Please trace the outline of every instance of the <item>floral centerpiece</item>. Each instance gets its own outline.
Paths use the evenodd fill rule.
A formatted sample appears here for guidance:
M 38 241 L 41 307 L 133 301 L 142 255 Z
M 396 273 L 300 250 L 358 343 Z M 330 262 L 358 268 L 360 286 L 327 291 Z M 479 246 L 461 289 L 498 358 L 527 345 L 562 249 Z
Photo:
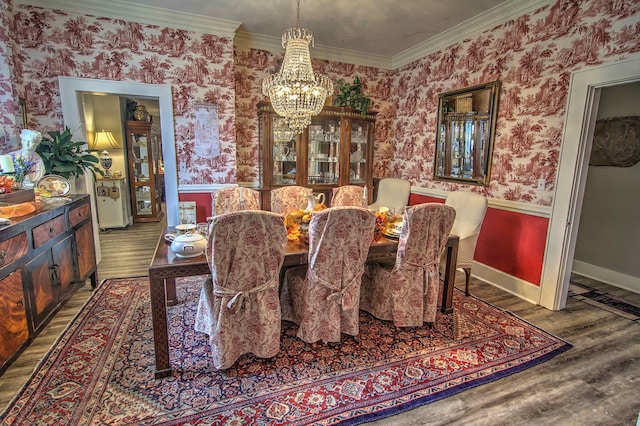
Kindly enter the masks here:
M 11 153 L 15 171 L 13 176 L 17 186 L 21 186 L 27 176 L 35 171 L 38 161 L 38 159 L 33 155 L 26 156 L 21 154 Z
M 309 211 L 301 209 L 288 212 L 285 215 L 284 221 L 287 229 L 287 236 L 289 240 L 293 240 L 306 239 L 308 236 L 308 227 L 312 217 L 313 212 L 322 211 L 328 207 L 323 203 L 319 203 L 314 206 L 313 211 Z
M 0 194 L 6 194 L 11 192 L 15 185 L 15 180 L 13 176 L 0 175 Z
M 395 223 L 401 221 L 402 217 L 393 213 L 389 212 L 389 210 L 382 208 L 375 212 L 376 219 L 375 230 L 376 233 L 388 233 L 387 231 L 394 226 Z

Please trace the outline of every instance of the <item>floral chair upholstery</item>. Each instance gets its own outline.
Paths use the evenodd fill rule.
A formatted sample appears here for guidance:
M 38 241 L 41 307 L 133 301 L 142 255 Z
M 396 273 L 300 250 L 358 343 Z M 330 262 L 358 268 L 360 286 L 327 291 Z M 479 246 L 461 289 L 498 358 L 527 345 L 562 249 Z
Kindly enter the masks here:
M 369 264 L 363 279 L 361 291 L 361 308 L 377 318 L 385 320 L 393 320 L 396 326 L 422 326 L 424 322 L 433 323 L 436 316 L 439 287 L 438 272 L 440 257 L 446 245 L 455 217 L 455 210 L 451 207 L 438 203 L 426 203 L 407 208 L 404 213 L 404 224 L 399 241 L 395 264 L 389 265 L 375 263 Z
M 260 196 L 259 192 L 250 188 L 236 187 L 224 187 L 212 193 L 212 216 L 243 210 L 260 210 Z
M 280 296 L 283 319 L 299 324 L 297 336 L 306 342 L 313 343 L 319 340 L 326 342 L 340 342 L 341 333 L 357 336 L 359 332 L 359 307 L 361 279 L 369 249 L 374 233 L 375 215 L 366 209 L 359 207 L 332 207 L 319 212 L 314 212 L 309 227 L 309 257 L 308 265 L 288 269 L 285 273 Z
M 367 203 L 364 199 L 363 187 L 354 185 L 348 185 L 342 186 L 333 189 L 331 204 L 332 207 L 341 206 L 347 206 L 366 207 Z
M 284 187 L 277 188 L 271 191 L 271 211 L 280 214 L 285 214 L 288 212 L 296 210 L 305 209 L 308 203 L 307 196 L 312 194 L 312 189 L 310 188 L 299 186 L 286 186 Z
M 250 353 L 262 358 L 271 358 L 280 351 L 281 313 L 278 293 L 280 272 L 284 259 L 287 240 L 287 234 L 282 215 L 261 211 L 242 211 L 215 216 L 212 221 L 206 254 L 211 271 L 211 278 L 206 281 L 201 292 L 195 323 L 196 331 L 208 333 L 212 351 L 213 363 L 216 369 L 225 369 L 231 367 L 241 354 Z

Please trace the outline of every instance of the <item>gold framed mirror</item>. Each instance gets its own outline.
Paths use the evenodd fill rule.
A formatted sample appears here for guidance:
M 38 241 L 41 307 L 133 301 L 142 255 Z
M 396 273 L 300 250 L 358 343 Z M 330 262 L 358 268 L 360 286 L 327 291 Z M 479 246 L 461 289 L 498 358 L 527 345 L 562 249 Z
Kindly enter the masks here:
M 436 148 L 434 170 L 434 180 L 453 181 L 470 184 L 487 186 L 489 182 L 495 132 L 497 110 L 499 101 L 500 81 L 492 82 L 454 91 L 444 93 L 439 95 L 438 109 L 438 121 L 436 137 Z

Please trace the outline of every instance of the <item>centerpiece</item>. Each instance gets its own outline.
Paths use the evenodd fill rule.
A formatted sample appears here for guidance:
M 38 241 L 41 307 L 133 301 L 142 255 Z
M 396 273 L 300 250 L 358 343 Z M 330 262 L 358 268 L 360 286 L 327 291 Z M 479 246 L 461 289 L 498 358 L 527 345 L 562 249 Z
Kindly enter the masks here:
M 301 209 L 288 212 L 285 215 L 284 221 L 287 229 L 287 238 L 292 241 L 297 240 L 307 241 L 308 237 L 308 229 L 313 213 L 313 212 L 322 211 L 328 207 L 323 203 L 317 203 L 311 211 Z
M 397 229 L 402 222 L 402 217 L 394 213 L 390 212 L 387 207 L 380 207 L 375 213 L 376 218 L 375 231 L 376 234 L 383 234 L 388 235 L 392 233 L 391 231 Z

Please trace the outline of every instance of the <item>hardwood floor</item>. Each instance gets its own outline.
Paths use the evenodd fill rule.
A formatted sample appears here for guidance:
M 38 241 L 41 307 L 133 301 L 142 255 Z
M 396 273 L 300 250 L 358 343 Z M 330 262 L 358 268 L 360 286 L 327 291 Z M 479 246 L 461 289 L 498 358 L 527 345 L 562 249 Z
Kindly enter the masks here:
M 522 318 L 570 342 L 575 347 L 549 361 L 516 374 L 395 416 L 372 423 L 378 425 L 429 425 L 452 424 L 493 425 L 499 424 L 572 425 L 635 425 L 638 418 L 640 407 L 640 324 L 570 296 L 565 311 L 555 312 L 533 305 L 473 278 L 471 285 L 472 294 L 497 306 L 510 311 Z M 115 230 L 101 233 L 102 261 L 99 266 L 99 282 L 106 278 L 145 275 L 163 224 L 136 224 L 126 230 Z M 80 289 L 44 330 L 0 379 L 0 410 L 4 408 L 17 393 L 56 339 L 90 296 L 91 290 L 88 284 Z M 619 289 L 601 284 L 598 289 L 608 288 L 619 297 L 626 297 Z M 457 284 L 461 289 L 464 284 L 464 274 L 457 273 Z M 637 300 L 638 295 L 629 292 L 630 300 Z

